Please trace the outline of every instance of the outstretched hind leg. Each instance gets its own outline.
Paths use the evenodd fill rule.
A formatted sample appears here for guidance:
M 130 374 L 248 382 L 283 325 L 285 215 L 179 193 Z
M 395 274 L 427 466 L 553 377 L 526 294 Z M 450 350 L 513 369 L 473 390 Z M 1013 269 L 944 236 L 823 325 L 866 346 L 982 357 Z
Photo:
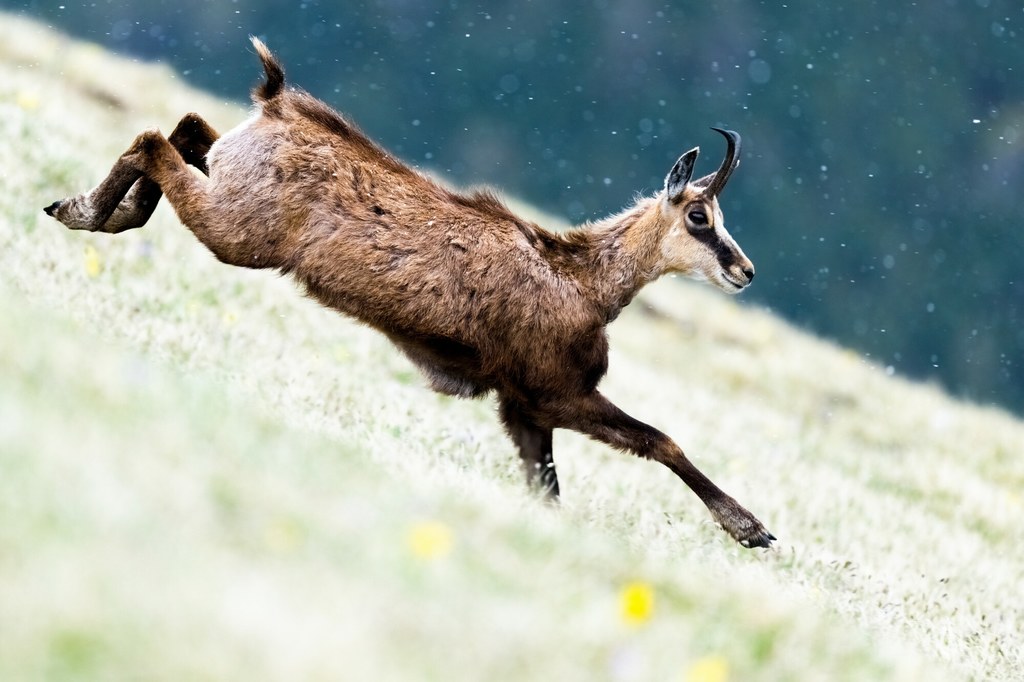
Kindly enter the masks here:
M 123 155 L 102 183 L 89 192 L 52 204 L 43 210 L 70 228 L 109 233 L 116 233 L 143 226 L 152 215 L 163 192 L 156 182 L 128 164 L 123 163 Z M 181 119 L 167 140 L 184 161 L 208 175 L 206 156 L 219 135 L 198 114 L 190 113 Z
M 556 501 L 559 496 L 559 486 L 553 456 L 552 430 L 538 425 L 525 413 L 510 401 L 502 401 L 500 408 L 500 416 L 510 436 L 518 447 L 524 472 L 531 487 L 545 495 L 549 500 Z
M 102 231 L 111 233 L 115 233 L 140 227 L 146 224 L 153 213 L 162 195 L 162 191 L 157 184 L 147 177 L 141 177 L 132 187 L 103 226 Z M 205 175 L 209 175 L 206 157 L 211 147 L 219 136 L 198 114 L 190 113 L 183 117 L 167 139 L 181 156 L 185 162 L 197 168 Z
M 117 160 L 104 180 L 89 192 L 56 202 L 44 208 L 45 212 L 71 229 L 94 231 L 104 231 L 104 226 L 132 187 L 143 175 L 141 169 L 126 159 L 128 152 Z

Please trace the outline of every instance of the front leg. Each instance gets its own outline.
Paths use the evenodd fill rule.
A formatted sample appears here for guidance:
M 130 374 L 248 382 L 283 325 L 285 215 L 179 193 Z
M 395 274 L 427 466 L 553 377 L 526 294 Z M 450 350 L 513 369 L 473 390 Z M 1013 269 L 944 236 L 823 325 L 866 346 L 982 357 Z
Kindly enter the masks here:
M 745 547 L 768 547 L 776 538 L 747 510 L 720 489 L 697 468 L 668 436 L 626 414 L 598 392 L 595 391 L 572 402 L 568 411 L 563 406 L 560 426 L 578 431 L 612 446 L 662 463 L 679 476 L 700 498 L 708 508 L 713 518 L 736 540 Z
M 553 502 L 559 498 L 559 485 L 553 457 L 552 429 L 539 426 L 532 420 L 513 402 L 503 399 L 500 406 L 500 415 L 508 433 L 518 447 L 524 472 L 531 487 L 539 491 Z

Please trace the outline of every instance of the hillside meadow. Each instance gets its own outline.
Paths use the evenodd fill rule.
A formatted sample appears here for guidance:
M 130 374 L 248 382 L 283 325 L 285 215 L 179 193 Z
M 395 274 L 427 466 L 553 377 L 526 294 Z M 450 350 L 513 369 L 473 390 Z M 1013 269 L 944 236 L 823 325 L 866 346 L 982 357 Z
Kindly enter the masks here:
M 762 519 L 780 541 L 769 551 L 745 551 L 716 527 L 699 501 L 669 471 L 562 431 L 554 439 L 564 499 L 554 508 L 528 493 L 491 401 L 460 401 L 431 394 L 412 366 L 375 333 L 313 304 L 283 277 L 222 266 L 181 226 L 165 202 L 146 228 L 115 236 L 69 232 L 41 212 L 44 205 L 93 186 L 137 132 L 154 124 L 168 132 L 182 114 L 195 109 L 223 132 L 245 117 L 245 106 L 190 90 L 165 66 L 133 63 L 11 15 L 0 15 L 0 585 L 0 680 L 480 680 L 1016 680 L 1024 678 L 1023 552 L 1024 424 L 1006 413 L 953 400 L 935 388 L 904 382 L 868 361 L 704 287 L 668 280 L 649 287 L 612 327 L 611 368 L 603 390 L 628 412 L 670 433 L 709 475 Z M 514 202 L 517 209 L 548 225 L 554 221 Z

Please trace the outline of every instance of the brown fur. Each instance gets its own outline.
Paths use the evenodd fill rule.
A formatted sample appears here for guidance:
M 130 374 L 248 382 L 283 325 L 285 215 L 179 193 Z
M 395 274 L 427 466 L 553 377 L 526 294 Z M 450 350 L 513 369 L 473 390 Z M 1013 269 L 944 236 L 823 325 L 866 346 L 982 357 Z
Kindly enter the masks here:
M 72 228 L 116 232 L 144 225 L 161 193 L 166 194 L 181 220 L 222 262 L 250 268 L 275 268 L 292 274 L 314 298 L 383 332 L 420 368 L 435 391 L 469 397 L 496 391 L 504 424 L 519 448 L 529 479 L 553 496 L 559 491 L 550 447 L 552 428 L 570 428 L 670 467 L 699 495 L 723 527 L 745 546 L 768 546 L 774 538 L 752 515 L 708 480 L 667 436 L 621 412 L 596 390 L 608 364 L 605 327 L 646 283 L 671 270 L 707 280 L 735 293 L 753 278 L 753 267 L 724 229 L 716 194 L 737 164 L 732 157 L 740 138 L 725 131 L 730 150 L 720 172 L 690 183 L 697 149 L 682 156 L 667 178 L 665 190 L 604 221 L 565 233 L 554 233 L 515 215 L 489 191 L 463 194 L 446 189 L 392 157 L 331 108 L 301 90 L 284 87 L 284 70 L 261 42 L 253 40 L 268 80 L 253 91 L 257 114 L 221 138 L 196 115 L 187 115 L 168 139 L 153 130 L 141 134 L 96 190 L 49 206 L 46 211 Z M 186 163 L 198 167 L 208 178 L 189 170 Z

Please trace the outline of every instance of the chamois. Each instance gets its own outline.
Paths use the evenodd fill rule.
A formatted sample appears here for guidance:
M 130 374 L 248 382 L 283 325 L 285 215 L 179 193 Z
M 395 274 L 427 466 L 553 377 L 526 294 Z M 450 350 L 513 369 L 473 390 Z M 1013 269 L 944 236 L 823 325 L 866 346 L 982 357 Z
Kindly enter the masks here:
M 775 538 L 755 517 L 706 477 L 668 436 L 622 412 L 596 389 L 607 369 L 608 342 L 605 328 L 647 283 L 670 271 L 707 281 L 732 294 L 744 289 L 754 277 L 753 265 L 725 229 L 718 198 L 739 161 L 740 135 L 716 128 L 728 142 L 725 159 L 716 173 L 691 181 L 698 148 L 683 153 L 667 175 L 663 190 L 604 220 L 565 232 L 551 232 L 514 214 L 488 190 L 465 193 L 448 190 L 390 155 L 334 110 L 301 89 L 286 87 L 282 65 L 260 40 L 251 39 L 264 68 L 266 80 L 253 90 L 255 115 L 221 137 L 196 114 L 186 114 L 167 138 L 154 128 L 140 133 L 94 190 L 47 206 L 45 211 L 69 228 L 114 233 L 144 226 L 165 193 L 181 221 L 221 262 L 249 268 L 272 268 L 292 275 L 314 299 L 381 331 L 418 366 L 433 390 L 466 398 L 496 393 L 501 421 L 519 452 L 528 481 L 554 499 L 560 493 L 552 453 L 552 429 L 564 427 L 669 467 L 701 498 L 716 521 L 744 547 L 768 547 Z

